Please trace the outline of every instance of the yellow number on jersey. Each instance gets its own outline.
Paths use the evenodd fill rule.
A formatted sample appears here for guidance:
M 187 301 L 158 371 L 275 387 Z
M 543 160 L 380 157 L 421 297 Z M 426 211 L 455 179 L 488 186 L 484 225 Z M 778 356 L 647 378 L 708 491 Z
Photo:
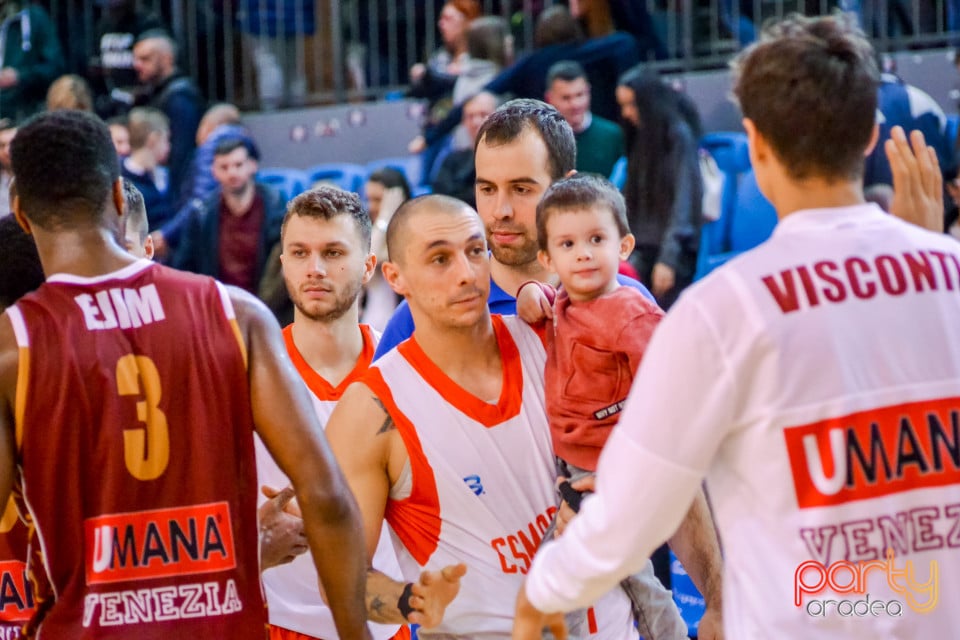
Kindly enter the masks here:
M 17 522 L 19 518 L 15 502 L 12 495 L 8 500 L 5 511 L 0 519 L 0 534 L 4 534 L 9 532 Z
M 166 416 L 159 408 L 161 389 L 159 374 L 153 360 L 146 356 L 129 354 L 117 360 L 116 375 L 118 393 L 122 396 L 141 396 L 145 399 L 137 401 L 137 416 L 143 426 L 124 430 L 124 447 L 125 463 L 128 470 L 135 478 L 145 481 L 156 479 L 165 471 L 169 460 L 169 436 Z

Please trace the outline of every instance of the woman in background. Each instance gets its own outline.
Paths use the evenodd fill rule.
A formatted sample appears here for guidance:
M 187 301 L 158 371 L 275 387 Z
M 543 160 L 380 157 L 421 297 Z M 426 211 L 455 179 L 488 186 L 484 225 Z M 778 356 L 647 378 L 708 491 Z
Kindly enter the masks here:
M 411 198 L 411 188 L 406 178 L 402 172 L 392 167 L 386 167 L 371 173 L 364 187 L 364 192 L 373 228 L 371 238 L 371 251 L 377 256 L 377 267 L 373 276 L 364 289 L 361 305 L 361 322 L 368 324 L 377 331 L 382 331 L 399 303 L 400 299 L 383 277 L 379 266 L 389 258 L 386 248 L 386 229 L 392 215 L 401 204 Z
M 626 183 L 623 190 L 631 228 L 637 243 L 630 261 L 663 308 L 668 309 L 682 290 L 693 281 L 702 219 L 702 201 L 703 187 L 699 164 L 698 145 L 702 132 L 699 114 L 690 98 L 667 85 L 657 77 L 635 67 L 622 76 L 616 91 L 626 137 L 628 164 Z

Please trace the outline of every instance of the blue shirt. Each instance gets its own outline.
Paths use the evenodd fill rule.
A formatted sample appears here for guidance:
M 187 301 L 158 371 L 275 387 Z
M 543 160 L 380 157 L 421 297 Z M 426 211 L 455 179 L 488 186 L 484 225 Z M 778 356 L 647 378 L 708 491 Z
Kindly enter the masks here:
M 375 354 L 375 360 L 411 336 L 415 329 L 412 315 L 405 300 L 396 309 L 384 330 Z M 497 285 L 491 277 L 488 306 L 492 314 L 509 315 L 516 315 L 516 298 L 510 295 Z M 655 302 L 654 297 L 641 283 L 628 277 L 618 273 L 617 278 L 619 284 L 629 286 L 639 290 L 645 297 Z

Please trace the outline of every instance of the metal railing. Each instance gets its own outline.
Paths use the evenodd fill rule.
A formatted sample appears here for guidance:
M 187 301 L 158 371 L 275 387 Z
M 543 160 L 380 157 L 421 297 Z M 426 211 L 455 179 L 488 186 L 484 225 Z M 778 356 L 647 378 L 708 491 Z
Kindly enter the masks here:
M 410 67 L 441 45 L 436 26 L 442 0 L 139 0 L 139 10 L 157 14 L 170 28 L 180 48 L 180 66 L 192 75 L 209 100 L 226 100 L 247 109 L 343 102 L 382 98 L 405 88 Z M 649 64 L 664 71 L 692 71 L 722 66 L 729 57 L 752 39 L 763 21 L 795 12 L 811 14 L 845 10 L 856 14 L 880 51 L 925 47 L 951 46 L 960 39 L 960 0 L 611 0 L 642 3 L 657 40 L 658 54 Z M 97 54 L 97 27 L 104 5 L 124 0 L 45 0 L 44 4 L 57 25 L 71 71 L 85 73 L 90 58 Z M 518 55 L 533 48 L 535 17 L 555 0 L 479 0 L 485 14 L 501 15 L 509 21 Z

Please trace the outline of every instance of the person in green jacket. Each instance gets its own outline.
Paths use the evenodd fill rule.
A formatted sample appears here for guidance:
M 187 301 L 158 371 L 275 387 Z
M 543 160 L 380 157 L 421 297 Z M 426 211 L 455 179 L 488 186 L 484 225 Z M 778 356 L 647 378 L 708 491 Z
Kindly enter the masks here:
M 46 11 L 37 5 L 6 0 L 0 0 L 0 42 L 2 46 L 0 61 L 0 117 L 19 121 L 39 111 L 44 103 L 48 88 L 55 79 L 65 72 L 65 61 L 55 27 Z

